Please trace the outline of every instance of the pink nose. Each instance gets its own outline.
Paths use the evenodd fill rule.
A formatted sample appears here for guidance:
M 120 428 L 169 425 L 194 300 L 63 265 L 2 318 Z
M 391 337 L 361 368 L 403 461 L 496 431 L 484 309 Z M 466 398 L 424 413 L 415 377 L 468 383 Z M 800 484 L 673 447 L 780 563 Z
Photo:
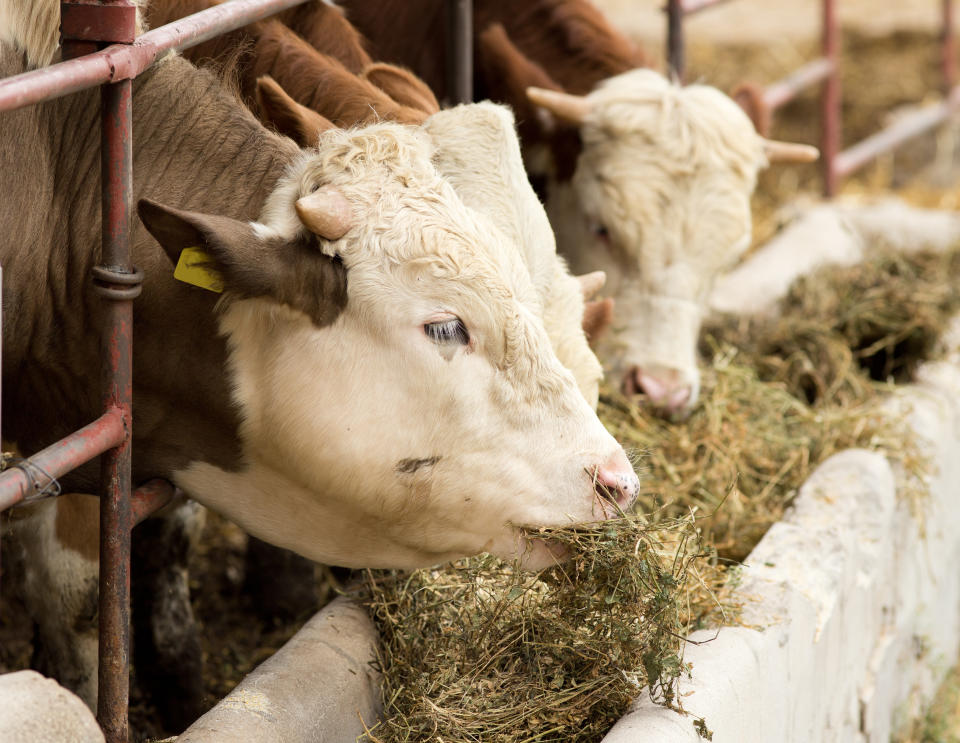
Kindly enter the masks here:
M 596 487 L 602 496 L 614 500 L 621 509 L 626 510 L 632 505 L 638 496 L 640 484 L 639 479 L 624 452 L 620 450 L 597 469 L 595 476 Z
M 631 367 L 624 379 L 623 387 L 626 394 L 645 394 L 653 407 L 670 414 L 674 414 L 683 411 L 691 399 L 692 386 L 684 380 L 682 372 L 676 369 L 657 366 L 648 367 Z

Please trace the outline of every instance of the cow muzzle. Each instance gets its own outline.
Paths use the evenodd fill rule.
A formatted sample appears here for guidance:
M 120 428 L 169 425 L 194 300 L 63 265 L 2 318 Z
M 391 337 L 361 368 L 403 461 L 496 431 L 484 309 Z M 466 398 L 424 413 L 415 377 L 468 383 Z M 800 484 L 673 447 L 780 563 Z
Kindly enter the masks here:
M 638 497 L 640 486 L 639 479 L 625 453 L 621 449 L 591 473 L 593 477 L 595 496 L 605 518 L 612 518 L 629 509 Z
M 645 395 L 651 406 L 657 411 L 672 418 L 688 416 L 694 400 L 694 385 L 686 379 L 686 375 L 680 370 L 654 364 L 630 367 L 624 377 L 622 386 L 624 394 L 629 396 L 641 394 Z

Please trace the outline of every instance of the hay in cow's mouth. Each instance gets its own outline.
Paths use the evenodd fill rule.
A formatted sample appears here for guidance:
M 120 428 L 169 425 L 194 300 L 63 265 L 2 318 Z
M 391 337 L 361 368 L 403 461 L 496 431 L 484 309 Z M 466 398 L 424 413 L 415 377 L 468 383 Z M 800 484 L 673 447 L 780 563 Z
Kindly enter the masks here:
M 380 666 L 384 674 L 385 721 L 367 733 L 371 742 L 441 740 L 448 742 L 597 741 L 645 688 L 660 703 L 677 704 L 676 682 L 684 672 L 682 639 L 704 615 L 722 611 L 716 592 L 723 577 L 702 545 L 695 521 L 689 517 L 661 523 L 655 529 L 639 517 L 632 516 L 574 528 L 540 529 L 527 536 L 563 544 L 572 554 L 568 562 L 534 575 L 489 556 L 468 559 L 448 568 L 405 573 L 372 571 L 367 574 L 368 604 L 381 632 Z

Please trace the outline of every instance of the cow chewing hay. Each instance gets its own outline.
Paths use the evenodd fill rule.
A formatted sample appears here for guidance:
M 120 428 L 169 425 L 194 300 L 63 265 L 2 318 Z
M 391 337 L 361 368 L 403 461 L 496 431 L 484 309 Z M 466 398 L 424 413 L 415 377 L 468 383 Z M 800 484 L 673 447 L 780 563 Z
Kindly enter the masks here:
M 688 516 L 663 522 L 654 527 L 634 515 L 580 528 L 540 529 L 531 535 L 565 546 L 573 555 L 569 561 L 535 575 L 489 556 L 468 559 L 449 567 L 415 572 L 367 572 L 368 606 L 381 632 L 380 667 L 384 674 L 385 720 L 367 733 L 373 743 L 439 739 L 447 743 L 521 743 L 525 741 L 597 741 L 644 688 L 657 702 L 677 706 L 676 681 L 689 670 L 683 661 L 682 639 L 706 614 L 721 615 L 723 573 L 709 560 L 694 519 Z

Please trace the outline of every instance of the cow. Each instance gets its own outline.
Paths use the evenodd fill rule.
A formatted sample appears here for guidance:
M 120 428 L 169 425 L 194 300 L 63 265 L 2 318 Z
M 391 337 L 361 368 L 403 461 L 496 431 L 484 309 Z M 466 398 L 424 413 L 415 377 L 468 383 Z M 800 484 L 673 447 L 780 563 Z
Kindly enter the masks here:
M 254 24 L 187 52 L 187 56 L 199 63 L 230 59 L 239 47 L 243 58 L 235 62 L 244 99 L 257 102 L 255 109 L 262 119 L 305 146 L 315 143 L 321 133 L 335 126 L 355 126 L 383 120 L 421 125 L 440 108 L 428 86 L 407 70 L 371 61 L 363 52 L 357 33 L 344 33 L 349 25 L 333 6 L 322 4 L 279 16 L 276 20 Z M 580 327 L 584 319 L 584 299 L 562 260 L 557 257 L 555 242 L 548 220 L 526 178 L 514 130 L 513 117 L 481 106 L 450 117 L 442 115 L 428 128 L 439 150 L 438 167 L 463 198 L 467 193 L 479 195 L 466 203 L 488 214 L 524 248 L 525 260 L 543 301 L 550 301 L 543 314 L 551 339 L 562 363 L 573 372 L 585 396 L 595 408 L 602 371 Z M 155 0 L 148 8 L 148 21 L 154 25 L 170 22 L 189 12 L 196 12 L 217 4 L 216 0 Z M 592 308 L 585 325 L 592 335 L 599 335 L 609 321 L 609 303 Z M 280 17 L 295 24 L 300 17 L 311 21 L 300 24 L 311 44 L 281 23 Z M 587 291 L 598 290 L 596 273 L 587 283 Z
M 532 0 L 521 4 L 492 0 L 474 0 L 475 96 L 508 103 L 516 111 L 527 169 L 546 204 L 560 249 L 575 274 L 605 269 L 617 308 L 614 325 L 620 330 L 608 350 L 626 393 L 643 393 L 654 407 L 673 416 L 690 412 L 700 392 L 695 346 L 709 291 L 718 274 L 733 265 L 751 241 L 750 200 L 759 170 L 778 159 L 810 160 L 816 149 L 770 142 L 760 137 L 743 111 L 720 91 L 701 84 L 682 87 L 647 68 L 648 59 L 586 0 Z M 428 0 L 340 0 L 348 19 L 368 41 L 372 57 L 410 67 L 441 99 L 449 97 L 444 72 L 445 5 Z
M 134 262 L 147 275 L 135 315 L 133 480 L 164 477 L 254 534 L 314 559 L 350 566 L 416 567 L 486 550 L 537 567 L 557 559 L 552 546 L 525 537 L 522 527 L 572 523 L 611 516 L 635 498 L 639 484 L 623 450 L 606 431 L 549 343 L 537 294 L 519 248 L 489 218 L 467 206 L 434 166 L 434 145 L 424 129 L 385 122 L 357 130 L 324 132 L 317 149 L 303 150 L 262 128 L 214 78 L 173 55 L 134 81 L 134 190 L 142 222 L 133 233 Z M 88 385 L 97 377 L 100 301 L 86 282 L 99 238 L 97 139 L 75 135 L 96 130 L 98 96 L 90 91 L 0 116 L 7 136 L 0 145 L 0 187 L 5 195 L 0 255 L 4 268 L 4 432 L 30 453 L 98 415 L 98 395 Z M 172 272 L 187 247 L 202 249 L 223 295 L 176 281 Z M 89 464 L 60 479 L 65 490 L 92 493 L 98 474 Z M 23 53 L 4 42 L 0 47 L 0 76 L 25 70 Z

